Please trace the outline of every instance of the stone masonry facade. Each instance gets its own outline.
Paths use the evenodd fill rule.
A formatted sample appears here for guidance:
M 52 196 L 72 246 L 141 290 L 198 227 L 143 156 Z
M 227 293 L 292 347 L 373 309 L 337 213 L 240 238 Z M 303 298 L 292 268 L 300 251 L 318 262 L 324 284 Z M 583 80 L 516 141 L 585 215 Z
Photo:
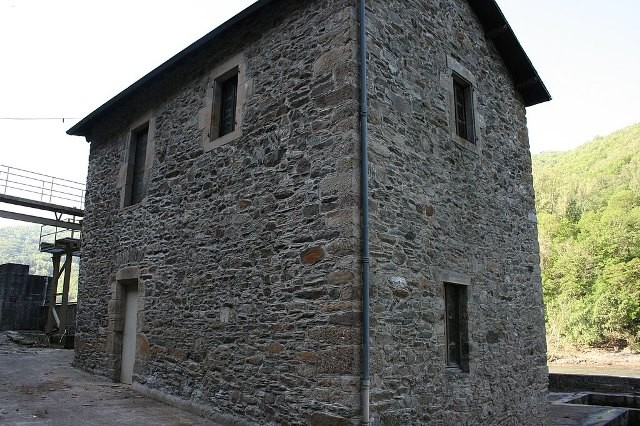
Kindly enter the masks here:
M 352 0 L 276 1 L 216 36 L 215 45 L 200 46 L 186 61 L 155 78 L 148 90 L 137 92 L 118 108 L 107 113 L 92 128 L 77 319 L 75 365 L 118 381 L 120 370 L 126 287 L 138 286 L 136 353 L 133 381 L 137 387 L 205 409 L 212 418 L 226 424 L 359 424 L 361 413 L 361 242 L 358 39 L 357 2 Z M 375 424 L 548 424 L 544 327 L 531 169 L 524 104 L 510 81 L 509 74 L 465 0 L 371 0 L 367 7 L 371 240 L 371 418 Z M 243 90 L 242 122 L 238 138 L 218 146 L 205 140 L 213 71 L 232 58 L 240 58 Z M 463 285 L 466 292 L 468 369 L 447 367 L 444 283 Z M 474 75 L 475 145 L 451 136 L 451 69 Z M 146 195 L 140 204 L 123 206 L 132 131 L 148 122 L 149 138 L 144 169 Z
M 525 109 L 496 50 L 485 40 L 484 31 L 465 1 L 430 2 L 410 0 L 370 0 L 369 31 L 370 185 L 372 276 L 372 404 L 378 417 L 388 424 L 534 425 L 548 423 L 546 348 L 531 163 L 526 126 Z M 468 284 L 469 351 L 469 373 L 445 367 L 444 282 Z M 450 113 L 451 63 L 464 68 L 475 77 L 476 145 L 452 139 Z

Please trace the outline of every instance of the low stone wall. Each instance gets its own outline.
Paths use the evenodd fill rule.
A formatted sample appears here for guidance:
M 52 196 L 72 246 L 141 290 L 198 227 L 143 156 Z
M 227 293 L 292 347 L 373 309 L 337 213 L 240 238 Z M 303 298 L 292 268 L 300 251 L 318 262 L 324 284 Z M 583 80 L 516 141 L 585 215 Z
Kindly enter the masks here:
M 640 392 L 640 378 L 630 377 L 605 376 L 593 375 L 560 374 L 554 373 L 549 375 L 549 391 L 568 391 L 587 390 L 597 392 L 622 392 L 626 393 L 635 392 Z

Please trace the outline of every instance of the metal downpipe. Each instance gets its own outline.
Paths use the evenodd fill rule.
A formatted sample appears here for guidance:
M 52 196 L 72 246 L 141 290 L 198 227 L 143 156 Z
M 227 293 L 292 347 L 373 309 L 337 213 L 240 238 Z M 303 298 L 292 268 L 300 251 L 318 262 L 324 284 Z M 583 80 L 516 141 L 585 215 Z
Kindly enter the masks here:
M 366 42 L 366 21 L 365 0 L 359 0 L 360 75 L 360 132 L 361 154 L 361 207 L 362 217 L 361 238 L 362 244 L 361 251 L 362 273 L 362 337 L 363 341 L 362 352 L 363 367 L 362 384 L 362 425 L 370 425 L 370 373 L 369 369 L 370 359 L 369 330 L 370 326 L 369 321 L 370 288 L 369 279 L 369 223 L 368 192 L 368 131 L 367 127 L 368 115 L 367 79 Z

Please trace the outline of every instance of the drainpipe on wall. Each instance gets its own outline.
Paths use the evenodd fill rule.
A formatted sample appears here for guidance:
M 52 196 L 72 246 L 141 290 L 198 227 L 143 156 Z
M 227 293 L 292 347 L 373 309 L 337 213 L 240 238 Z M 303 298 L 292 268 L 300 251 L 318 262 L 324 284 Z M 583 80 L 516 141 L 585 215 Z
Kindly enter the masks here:
M 362 352 L 363 367 L 362 384 L 362 425 L 369 425 L 370 379 L 369 367 L 370 361 L 369 332 L 369 305 L 370 301 L 369 266 L 369 220 L 368 197 L 368 142 L 367 123 L 368 119 L 367 94 L 366 25 L 365 0 L 359 0 L 360 64 L 360 132 L 361 154 L 361 207 L 362 217 L 361 238 L 362 244 L 361 251 L 362 273 L 362 337 L 363 341 Z

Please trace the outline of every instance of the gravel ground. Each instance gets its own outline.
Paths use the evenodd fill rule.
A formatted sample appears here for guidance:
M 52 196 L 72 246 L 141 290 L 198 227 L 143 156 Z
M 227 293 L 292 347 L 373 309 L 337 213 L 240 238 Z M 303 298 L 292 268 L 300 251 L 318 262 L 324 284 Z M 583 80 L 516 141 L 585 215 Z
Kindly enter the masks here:
M 187 412 L 142 396 L 134 391 L 127 385 L 111 382 L 103 378 L 94 376 L 71 367 L 73 356 L 73 350 L 56 349 L 28 346 L 16 343 L 8 338 L 17 336 L 8 332 L 0 332 L 0 424 L 15 425 L 166 425 L 215 425 L 211 421 Z

